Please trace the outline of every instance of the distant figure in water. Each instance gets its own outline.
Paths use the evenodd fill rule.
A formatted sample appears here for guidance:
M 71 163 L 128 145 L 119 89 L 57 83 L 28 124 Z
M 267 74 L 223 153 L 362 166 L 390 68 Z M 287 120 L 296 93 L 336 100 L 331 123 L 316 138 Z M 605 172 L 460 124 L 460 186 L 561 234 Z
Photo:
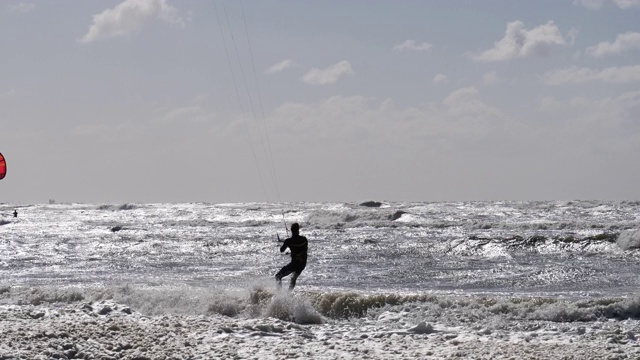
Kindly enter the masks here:
M 293 273 L 293 275 L 290 281 L 289 290 L 293 290 L 295 286 L 297 278 L 306 267 L 308 244 L 307 238 L 299 235 L 299 224 L 294 222 L 291 226 L 291 230 L 292 236 L 284 241 L 284 242 L 279 251 L 284 252 L 288 247 L 291 252 L 291 262 L 282 268 L 275 276 L 279 287 L 281 287 L 281 281 L 283 277 Z
M 13 216 L 17 218 L 18 214 L 17 210 L 14 210 L 13 215 Z

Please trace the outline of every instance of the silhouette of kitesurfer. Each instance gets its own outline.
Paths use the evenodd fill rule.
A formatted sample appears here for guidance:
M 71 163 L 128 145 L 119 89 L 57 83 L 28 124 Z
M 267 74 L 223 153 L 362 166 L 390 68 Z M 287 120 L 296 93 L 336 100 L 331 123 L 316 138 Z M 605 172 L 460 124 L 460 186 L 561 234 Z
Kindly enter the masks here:
M 17 210 L 14 210 L 13 215 L 13 216 L 17 218 L 18 214 Z
M 284 241 L 284 244 L 280 247 L 280 252 L 284 252 L 288 247 L 291 252 L 291 262 L 283 267 L 275 276 L 279 287 L 281 287 L 281 281 L 283 277 L 293 273 L 293 275 L 290 281 L 289 290 L 291 290 L 295 287 L 297 278 L 306 267 L 308 244 L 307 238 L 299 235 L 299 224 L 294 222 L 291 226 L 291 230 L 292 236 Z

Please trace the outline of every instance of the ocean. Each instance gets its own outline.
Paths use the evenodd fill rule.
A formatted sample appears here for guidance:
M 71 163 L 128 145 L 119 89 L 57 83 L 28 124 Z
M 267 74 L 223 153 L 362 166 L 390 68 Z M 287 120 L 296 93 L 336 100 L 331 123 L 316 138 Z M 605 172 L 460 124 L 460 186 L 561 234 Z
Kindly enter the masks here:
M 24 205 L 0 204 L 0 358 L 98 358 L 105 355 L 115 358 L 311 358 L 402 358 L 407 357 L 512 358 L 639 358 L 640 308 L 640 201 L 383 202 L 378 203 L 108 204 L 58 204 Z M 290 258 L 279 251 L 277 236 L 284 239 L 292 222 L 300 223 L 300 233 L 309 239 L 309 260 L 292 293 L 275 288 L 274 275 Z M 95 335 L 72 338 L 70 325 L 77 331 Z M 182 334 L 164 323 L 181 323 Z M 133 341 L 141 333 L 152 340 Z M 175 339 L 162 344 L 157 339 Z

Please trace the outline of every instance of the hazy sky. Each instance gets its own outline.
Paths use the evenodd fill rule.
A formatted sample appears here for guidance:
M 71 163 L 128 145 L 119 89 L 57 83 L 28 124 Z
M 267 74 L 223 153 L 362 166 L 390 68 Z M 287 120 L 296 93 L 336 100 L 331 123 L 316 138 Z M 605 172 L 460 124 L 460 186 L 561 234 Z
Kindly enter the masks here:
M 16 203 L 71 202 L 109 203 L 136 202 L 359 201 L 640 199 L 640 0 L 432 1 L 362 1 L 99 0 L 3 1 L 0 5 L 0 151 L 7 157 L 8 176 L 0 182 L 0 202 Z

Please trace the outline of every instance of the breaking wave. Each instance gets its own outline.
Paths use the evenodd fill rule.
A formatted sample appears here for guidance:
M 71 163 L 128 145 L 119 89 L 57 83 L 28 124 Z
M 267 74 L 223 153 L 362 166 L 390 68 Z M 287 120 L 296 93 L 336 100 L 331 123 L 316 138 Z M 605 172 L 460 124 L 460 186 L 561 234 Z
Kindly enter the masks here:
M 323 229 L 332 228 L 373 226 L 376 227 L 386 227 L 391 225 L 395 221 L 401 218 L 406 212 L 401 210 L 389 209 L 380 209 L 376 208 L 372 209 L 367 209 L 360 210 L 323 210 L 315 211 L 308 215 L 306 219 L 306 223 L 314 227 Z
M 640 230 L 630 231 L 624 231 L 618 236 L 617 241 L 618 246 L 622 249 L 625 250 L 637 249 L 640 248 Z
M 415 318 L 427 318 L 435 322 L 455 317 L 462 321 L 485 321 L 489 319 L 530 320 L 570 323 L 614 319 L 640 319 L 640 297 L 583 299 L 536 297 L 515 297 L 483 295 L 465 296 L 430 294 L 406 294 L 339 292 L 310 292 L 292 293 L 271 288 L 258 286 L 246 291 L 222 291 L 214 289 L 177 288 L 169 289 L 140 289 L 124 286 L 120 287 L 96 289 L 16 288 L 0 287 L 0 305 L 50 306 L 56 304 L 69 304 L 80 303 L 86 309 L 101 309 L 103 304 L 118 304 L 122 308 L 148 315 L 177 314 L 205 315 L 218 314 L 229 317 L 259 318 L 269 317 L 300 324 L 322 324 L 328 319 L 345 320 L 364 317 L 386 319 L 395 318 L 395 314 L 407 315 L 413 313 Z
M 99 205 L 96 209 L 105 211 L 106 210 L 133 210 L 138 208 L 140 206 L 132 204 L 126 203 L 125 204 L 117 205 L 106 205 L 108 204 L 103 205 Z
M 461 255 L 468 253 L 476 253 L 480 252 L 485 248 L 501 248 L 512 251 L 517 250 L 543 251 L 556 250 L 567 250 L 604 252 L 611 251 L 615 248 L 614 244 L 619 240 L 619 233 L 600 233 L 595 235 L 587 236 L 568 235 L 564 236 L 555 236 L 535 235 L 527 236 L 517 235 L 501 237 L 485 237 L 481 235 L 471 235 L 468 239 L 451 241 L 445 253 L 451 253 Z M 637 240 L 639 245 L 640 240 Z

